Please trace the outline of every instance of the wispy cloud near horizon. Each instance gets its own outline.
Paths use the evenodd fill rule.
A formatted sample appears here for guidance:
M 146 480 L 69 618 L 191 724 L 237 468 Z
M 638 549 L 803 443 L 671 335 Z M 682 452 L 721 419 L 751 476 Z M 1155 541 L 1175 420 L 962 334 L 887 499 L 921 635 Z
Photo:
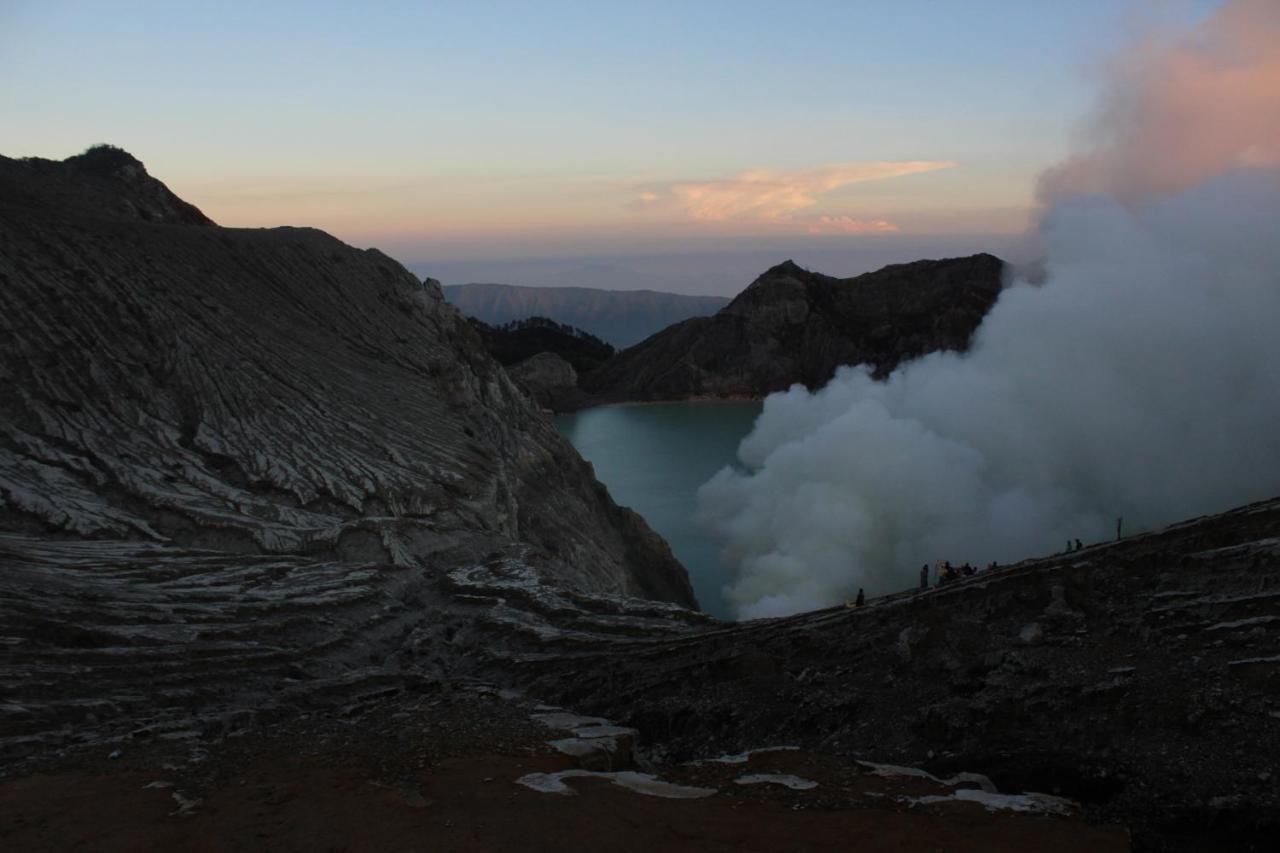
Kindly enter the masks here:
M 808 221 L 807 232 L 814 235 L 835 234 L 874 234 L 895 233 L 901 231 L 901 226 L 884 219 L 872 219 L 868 220 L 858 219 L 848 216 L 836 216 L 824 215 Z
M 634 205 L 640 209 L 675 210 L 696 221 L 713 222 L 744 220 L 787 223 L 793 221 L 796 213 L 817 204 L 820 197 L 844 186 L 955 167 L 956 163 L 948 161 L 880 161 L 876 162 L 834 164 L 806 170 L 785 172 L 762 169 L 748 170 L 733 178 L 701 181 L 674 182 L 664 186 L 646 188 L 638 197 Z M 830 233 L 842 226 L 861 221 L 847 216 L 823 216 L 804 225 L 821 229 L 810 233 Z M 868 225 L 882 220 L 871 220 Z

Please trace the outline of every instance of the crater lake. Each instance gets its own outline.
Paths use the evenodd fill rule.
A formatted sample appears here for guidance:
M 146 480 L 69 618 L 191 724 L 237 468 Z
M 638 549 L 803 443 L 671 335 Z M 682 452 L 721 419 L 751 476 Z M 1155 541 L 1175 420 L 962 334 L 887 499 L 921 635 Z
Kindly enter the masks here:
M 720 562 L 718 544 L 696 523 L 697 489 L 724 466 L 737 463 L 737 445 L 749 433 L 763 406 L 758 402 L 681 402 L 611 405 L 556 416 L 556 425 L 583 457 L 593 464 L 598 479 L 604 483 L 617 503 L 634 509 L 669 543 L 676 557 L 685 565 L 702 610 L 723 619 L 733 618 L 722 592 L 732 575 Z

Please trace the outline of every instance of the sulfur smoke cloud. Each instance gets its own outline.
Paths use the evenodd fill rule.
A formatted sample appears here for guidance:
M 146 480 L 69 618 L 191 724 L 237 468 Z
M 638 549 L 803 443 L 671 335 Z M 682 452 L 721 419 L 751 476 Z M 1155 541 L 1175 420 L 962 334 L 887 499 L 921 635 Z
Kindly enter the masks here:
M 1043 176 L 1045 276 L 1039 285 L 1013 280 L 983 323 L 968 354 L 934 354 L 902 367 L 882 384 L 859 368 L 847 368 L 818 393 L 796 388 L 772 397 L 739 452 L 745 471 L 723 470 L 699 491 L 700 516 L 724 545 L 724 558 L 737 572 L 727 596 L 741 618 L 784 614 L 833 604 L 864 586 L 871 595 L 913 586 L 921 564 L 941 558 L 982 564 L 1059 551 L 1068 539 L 1108 539 L 1123 515 L 1126 533 L 1280 494 L 1280 119 L 1280 6 L 1268 0 L 1228 3 L 1196 31 L 1145 43 L 1115 70 L 1113 91 L 1105 98 L 1095 144 Z

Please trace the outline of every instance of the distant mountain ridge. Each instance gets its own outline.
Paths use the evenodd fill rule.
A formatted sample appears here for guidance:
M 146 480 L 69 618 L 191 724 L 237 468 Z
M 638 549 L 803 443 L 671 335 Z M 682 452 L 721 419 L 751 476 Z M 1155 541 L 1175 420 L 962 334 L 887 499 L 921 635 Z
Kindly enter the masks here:
M 445 286 L 443 290 L 447 300 L 469 316 L 491 325 L 498 325 L 535 316 L 544 317 L 585 330 L 620 348 L 630 346 L 673 324 L 693 317 L 711 315 L 731 302 L 727 297 L 686 295 L 649 290 L 617 291 L 583 287 L 531 287 L 502 284 L 471 283 Z

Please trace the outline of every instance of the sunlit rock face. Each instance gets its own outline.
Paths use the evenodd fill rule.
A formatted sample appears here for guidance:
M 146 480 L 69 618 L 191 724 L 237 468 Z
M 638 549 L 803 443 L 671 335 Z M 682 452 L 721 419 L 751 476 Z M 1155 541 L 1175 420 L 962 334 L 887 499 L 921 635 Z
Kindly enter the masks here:
M 800 383 L 814 389 L 826 384 L 840 365 L 869 364 L 880 378 L 904 361 L 938 350 L 963 350 L 1001 290 L 1005 264 L 994 256 L 983 254 L 970 257 L 899 264 L 849 279 L 839 279 L 806 270 L 789 261 L 769 269 L 716 315 L 685 320 L 628 349 L 581 381 L 586 390 L 605 400 L 678 399 L 697 396 L 758 397 Z
M 212 586 L 211 607 L 234 610 L 275 573 L 297 578 L 280 600 L 317 597 L 299 608 L 344 601 L 408 575 L 425 584 L 454 568 L 499 555 L 516 556 L 550 584 L 582 593 L 628 595 L 694 605 L 688 578 L 665 544 L 633 512 L 617 507 L 577 455 L 491 358 L 433 280 L 424 284 L 377 250 L 358 251 L 315 229 L 223 229 L 147 175 L 140 162 L 113 148 L 60 162 L 0 159 L 0 526 L 11 582 L 23 586 L 0 610 L 20 661 L 41 644 L 67 644 L 78 623 L 94 622 L 129 596 L 123 575 L 137 579 L 136 599 L 154 595 L 168 602 L 170 616 L 145 619 L 180 623 L 171 607 Z M 40 608 L 39 588 L 100 583 L 101 607 Z M 110 645 L 139 641 L 125 614 L 123 628 L 104 633 Z M 153 584 L 170 569 L 182 576 L 183 595 Z M 146 600 L 134 600 L 121 614 L 147 611 Z M 246 579 L 234 589 L 223 583 L 232 571 Z M 58 576 L 74 566 L 81 582 Z

